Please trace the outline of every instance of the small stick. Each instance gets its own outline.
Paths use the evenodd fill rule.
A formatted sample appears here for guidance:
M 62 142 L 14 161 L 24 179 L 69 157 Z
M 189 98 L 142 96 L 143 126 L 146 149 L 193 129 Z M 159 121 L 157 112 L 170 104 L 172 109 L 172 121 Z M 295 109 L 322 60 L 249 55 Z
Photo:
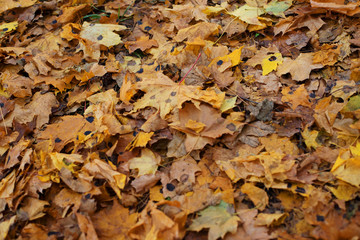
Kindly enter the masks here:
M 194 67 L 198 61 L 201 56 L 201 52 L 200 52 L 196 60 L 193 64 L 192 66 L 181 80 L 180 79 L 179 85 L 184 81 L 187 76 Z

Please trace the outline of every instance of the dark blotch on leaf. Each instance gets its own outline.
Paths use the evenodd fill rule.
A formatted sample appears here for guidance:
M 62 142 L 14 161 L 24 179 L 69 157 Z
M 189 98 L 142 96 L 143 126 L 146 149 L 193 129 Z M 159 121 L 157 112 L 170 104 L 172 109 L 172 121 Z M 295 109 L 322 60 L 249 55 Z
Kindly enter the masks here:
M 287 188 L 291 188 L 292 187 L 292 183 L 287 183 Z
M 295 191 L 299 193 L 306 193 L 305 189 L 300 187 L 296 187 Z
M 88 135 L 92 132 L 90 131 L 84 131 L 86 132 L 83 134 Z
M 177 94 L 174 90 L 174 92 L 171 92 L 171 96 L 175 96 Z
M 92 123 L 94 121 L 94 117 L 92 116 L 90 116 L 85 119 L 90 123 Z
M 325 217 L 320 215 L 317 215 L 316 218 L 316 220 L 320 222 L 324 222 L 325 221 Z
M 143 68 L 141 68 L 136 72 L 139 73 L 143 73 L 144 69 L 143 71 Z
M 134 130 L 133 135 L 134 137 L 139 133 L 135 131 Z
M 146 31 L 150 31 L 152 28 L 149 26 L 147 26 L 143 29 Z
M 52 24 L 56 24 L 57 22 L 57 20 L 53 20 L 52 23 Z
M 90 199 L 91 198 L 91 194 L 89 193 L 85 195 L 85 197 L 86 199 Z
M 160 69 L 160 65 L 158 65 L 155 69 L 155 71 L 159 71 Z
M 309 95 L 311 98 L 315 98 L 316 97 L 315 93 L 311 92 L 313 93 L 310 93 Z
M 173 46 L 170 52 L 174 52 L 175 46 Z
M 166 103 L 170 103 L 171 102 L 171 98 L 170 100 L 169 98 L 165 100 Z
M 55 140 L 55 143 L 58 143 L 62 141 L 61 139 L 57 137 Z
M 172 191 L 176 188 L 175 187 L 173 184 L 169 183 L 167 184 L 166 185 L 167 190 Z
M 8 28 L 3 28 L 2 31 L 8 31 Z
M 138 82 L 142 81 L 141 80 L 140 78 L 136 77 L 135 81 Z
M 142 20 L 140 20 L 136 22 L 138 23 L 136 24 L 142 25 L 143 24 Z
M 49 236 L 56 235 L 60 235 L 60 233 L 55 231 L 50 231 L 46 234 Z
M 271 56 L 269 59 L 269 61 L 274 61 L 278 59 L 275 57 L 275 56 Z
M 217 63 L 218 66 L 222 65 L 223 63 L 222 59 L 221 61 L 220 59 Z
M 98 39 L 99 41 L 103 39 L 103 37 L 104 36 L 100 35 L 97 37 L 97 41 Z
M 231 123 L 227 125 L 227 126 L 225 127 L 231 131 L 235 131 L 236 127 L 233 123 Z
M 0 103 L 0 107 L 3 108 L 4 107 L 4 103 Z

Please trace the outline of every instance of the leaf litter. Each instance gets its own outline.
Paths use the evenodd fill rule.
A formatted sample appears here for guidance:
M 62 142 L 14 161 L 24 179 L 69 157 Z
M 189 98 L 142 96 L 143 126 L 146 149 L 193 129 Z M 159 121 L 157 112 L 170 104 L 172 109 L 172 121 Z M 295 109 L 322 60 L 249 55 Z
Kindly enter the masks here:
M 99 1 L 61 1 L 10 0 L 0 2 L 0 69 L 0 239 L 9 239 L 246 239 L 354 239 L 360 235 L 359 217 L 360 152 L 359 45 L 359 1 L 281 1 L 277 0 L 245 1 L 135 1 L 131 0 Z

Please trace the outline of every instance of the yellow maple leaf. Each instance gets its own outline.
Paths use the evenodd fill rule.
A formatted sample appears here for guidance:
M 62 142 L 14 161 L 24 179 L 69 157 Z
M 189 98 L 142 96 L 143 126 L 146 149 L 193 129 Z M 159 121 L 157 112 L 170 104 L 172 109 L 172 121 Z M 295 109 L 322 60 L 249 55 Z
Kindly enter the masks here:
M 275 213 L 271 214 L 265 213 L 259 213 L 257 217 L 255 223 L 258 225 L 264 225 L 268 226 L 273 225 L 279 225 L 284 222 L 284 221 L 288 215 L 287 213 Z
M 341 200 L 348 201 L 353 199 L 356 197 L 356 193 L 358 190 L 358 188 L 351 185 L 345 182 L 341 181 L 339 181 L 339 185 L 335 188 L 335 187 L 328 186 L 327 188 L 334 194 L 336 198 Z
M 315 130 L 310 131 L 309 128 L 305 128 L 305 130 L 301 133 L 306 145 L 309 149 L 312 147 L 315 149 L 321 145 L 317 143 L 316 139 L 318 136 L 319 132 Z
M 138 169 L 138 176 L 144 175 L 147 174 L 155 174 L 157 170 L 158 166 L 159 161 L 160 163 L 160 158 L 153 153 L 150 149 L 144 148 L 146 149 L 142 149 L 141 157 L 132 158 L 129 162 L 129 168 L 132 169 Z
M 155 186 L 151 188 L 150 189 L 150 200 L 155 201 L 160 201 L 164 200 L 164 197 L 162 193 L 161 194 L 162 186 Z
M 231 67 L 233 67 L 241 63 L 241 51 L 244 46 L 241 46 L 241 47 L 235 50 L 231 53 L 227 55 L 215 58 L 210 62 L 209 67 L 214 64 L 215 64 L 221 67 L 219 67 L 219 71 L 222 72 Z
M 263 210 L 265 209 L 268 203 L 269 199 L 267 193 L 262 189 L 255 186 L 254 184 L 250 183 L 244 183 L 246 184 L 242 185 L 241 190 L 243 193 L 247 194 L 251 201 L 254 203 L 255 207 L 262 211 Z
M 331 170 L 331 171 L 335 177 L 343 181 L 353 185 L 357 187 L 360 187 L 360 157 L 356 156 L 357 157 L 352 157 L 348 154 L 349 150 L 341 150 L 338 157 Z
M 199 133 L 207 126 L 204 123 L 195 121 L 196 120 L 189 119 L 187 123 L 185 124 L 185 128 L 186 127 L 193 130 L 197 133 Z
M 145 147 L 147 143 L 151 140 L 151 138 L 154 133 L 155 132 L 144 133 L 146 132 L 139 132 L 133 140 L 126 146 L 125 151 L 131 151 L 136 147 Z
M 125 30 L 126 26 L 111 24 L 91 24 L 87 22 L 84 22 L 80 35 L 81 38 L 89 40 L 93 42 L 96 42 L 105 46 L 108 47 L 116 45 L 122 42 L 120 36 L 112 31 L 118 31 Z
M 64 167 L 74 173 L 76 169 L 77 165 L 74 163 L 83 163 L 84 161 L 82 158 L 82 156 L 78 154 L 67 154 L 55 152 L 51 153 L 49 155 L 55 167 L 59 170 Z
M 236 17 L 245 22 L 249 24 L 257 25 L 261 25 L 261 24 L 258 19 L 259 16 L 263 14 L 265 12 L 263 8 L 254 7 L 247 4 L 246 4 L 233 11 L 228 13 L 229 14 Z
M 262 75 L 264 76 L 277 69 L 277 66 L 280 64 L 282 64 L 283 60 L 281 53 L 276 53 L 269 55 L 263 59 L 261 64 L 263 71 Z

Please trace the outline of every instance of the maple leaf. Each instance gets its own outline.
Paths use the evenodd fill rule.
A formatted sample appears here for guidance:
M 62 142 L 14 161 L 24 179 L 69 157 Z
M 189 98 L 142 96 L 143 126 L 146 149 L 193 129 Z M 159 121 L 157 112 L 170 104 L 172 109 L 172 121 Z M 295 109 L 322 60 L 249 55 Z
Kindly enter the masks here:
M 181 108 L 181 106 L 185 101 L 192 100 L 197 100 L 209 103 L 210 104 L 219 109 L 221 105 L 225 96 L 225 94 L 221 92 L 219 93 L 212 89 L 202 90 L 198 87 L 192 86 L 188 86 L 176 84 L 163 74 L 158 73 L 156 80 L 144 78 L 142 83 L 136 84 L 136 87 L 147 93 L 139 100 L 134 104 L 134 108 L 133 112 L 146 107 L 150 106 L 155 108 L 159 110 L 161 118 L 165 119 L 166 115 L 171 112 L 175 108 Z
M 323 65 L 319 63 L 313 63 L 313 53 L 301 53 L 294 61 L 290 58 L 284 58 L 283 64 L 282 64 L 278 67 L 277 74 L 278 75 L 280 76 L 284 74 L 289 73 L 291 74 L 293 80 L 298 81 L 302 81 L 309 78 L 310 72 L 314 69 L 318 69 L 323 67 Z
M 266 226 L 274 225 L 278 225 L 284 222 L 288 214 L 284 213 L 275 213 L 271 214 L 263 213 L 259 213 L 257 217 L 255 223 L 258 225 L 268 225 Z
M 94 224 L 94 226 L 99 237 L 106 240 L 109 239 L 122 240 L 126 235 L 128 230 L 135 224 L 136 220 L 136 213 L 132 214 L 129 213 L 129 209 L 125 208 L 116 201 L 114 201 L 114 204 L 110 207 L 103 209 L 92 216 L 91 218 Z M 116 224 L 120 222 L 122 224 Z
M 215 206 L 211 206 L 199 212 L 199 217 L 193 220 L 193 221 L 189 228 L 190 231 L 199 231 L 205 228 L 209 228 L 209 232 L 208 239 L 211 240 L 215 240 L 220 237 L 224 237 L 226 233 L 230 232 L 233 233 L 236 231 L 238 225 L 238 221 L 240 221 L 240 218 L 229 213 L 228 209 L 229 205 L 222 201 L 219 205 Z
M 138 169 L 138 174 L 139 176 L 147 174 L 155 174 L 156 172 L 161 159 L 160 157 L 156 155 L 150 150 L 146 148 L 142 150 L 141 157 L 133 158 L 129 161 L 129 168 L 132 169 Z
M 284 11 L 285 11 L 291 6 L 292 2 L 292 0 L 280 1 L 276 0 L 272 0 L 272 1 L 267 4 L 266 4 L 265 8 L 265 12 L 277 16 L 285 18 Z
M 302 85 L 299 87 L 294 91 L 289 87 L 284 87 L 282 91 L 283 96 L 282 96 L 281 100 L 284 102 L 288 102 L 291 103 L 291 107 L 292 109 L 296 109 L 299 105 L 304 106 L 311 107 L 312 105 L 308 98 L 308 93 L 304 86 L 305 85 Z
M 250 6 L 247 3 L 239 8 L 231 12 L 229 12 L 229 14 L 240 19 L 241 20 L 247 23 L 255 25 L 261 25 L 260 21 L 257 18 L 265 12 L 263 8 L 256 7 Z
M 331 170 L 335 177 L 353 185 L 359 188 L 360 184 L 360 178 L 358 173 L 360 172 L 359 156 L 349 157 L 351 156 L 346 156 L 346 150 L 342 150 L 339 155 Z
M 268 204 L 269 200 L 268 196 L 265 191 L 260 188 L 257 187 L 250 183 L 244 183 L 246 184 L 242 185 L 241 190 L 243 193 L 247 194 L 251 201 L 254 203 L 255 207 L 262 211 L 263 210 L 265 209 L 267 204 Z
M 121 25 L 103 24 L 91 24 L 87 22 L 84 22 L 83 26 L 82 24 L 82 29 L 80 33 L 80 37 L 106 46 L 107 47 L 113 46 L 118 44 L 121 43 L 121 39 L 119 35 L 113 32 L 114 31 L 119 31 L 127 29 L 126 28 L 126 27 Z
M 200 37 L 201 39 L 205 39 L 212 35 L 214 35 L 218 34 L 218 33 L 221 28 L 218 24 L 214 23 L 202 22 L 199 23 L 194 25 L 187 28 L 180 29 L 176 36 L 174 38 L 175 41 L 180 42 L 186 39 L 187 39 L 187 41 L 191 42 L 197 38 Z
M 7 10 L 20 7 L 25 8 L 31 6 L 36 3 L 36 0 L 23 0 L 17 1 L 9 0 L 11 1 L 5 0 L 1 0 L 0 3 L 0 13 L 1 13 Z

